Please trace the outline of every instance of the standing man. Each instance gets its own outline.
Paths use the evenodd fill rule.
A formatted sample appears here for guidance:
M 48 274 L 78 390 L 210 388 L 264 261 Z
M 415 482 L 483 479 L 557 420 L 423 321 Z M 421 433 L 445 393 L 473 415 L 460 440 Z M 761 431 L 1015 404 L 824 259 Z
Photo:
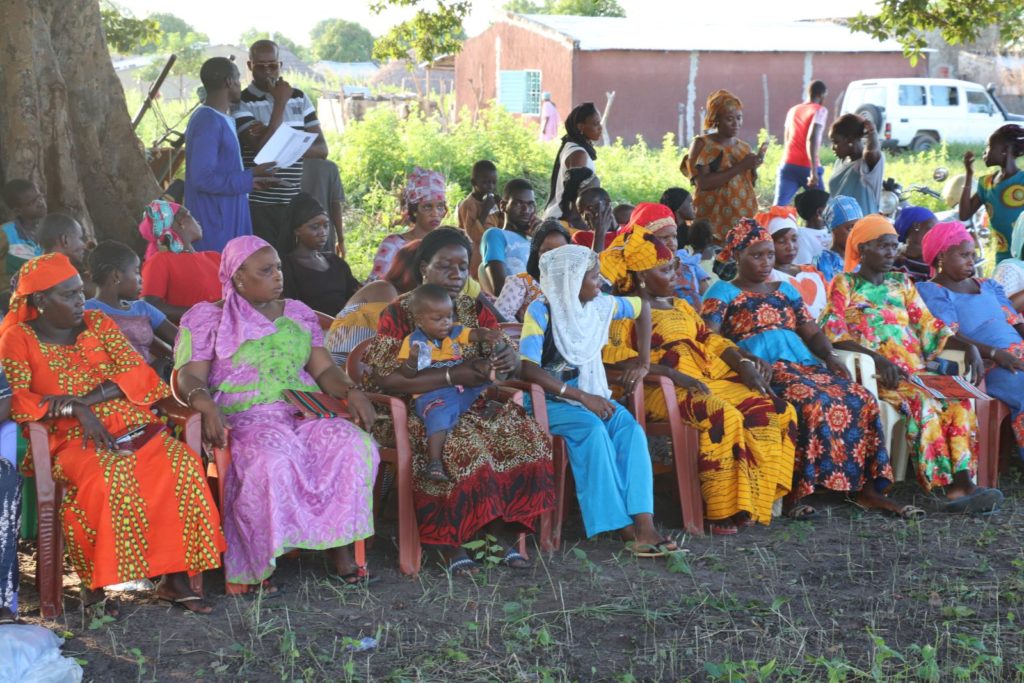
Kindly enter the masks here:
M 233 120 L 228 113 L 232 104 L 238 103 L 240 95 L 240 75 L 237 66 L 227 58 L 213 57 L 201 66 L 200 77 L 206 92 L 204 103 L 190 118 L 186 131 L 186 170 L 184 204 L 204 229 L 203 238 L 194 244 L 196 250 L 221 252 L 228 241 L 238 236 L 252 234 L 252 226 L 247 199 L 247 192 L 272 186 L 277 180 L 270 177 L 273 164 L 264 164 L 249 170 L 244 170 Z
M 826 85 L 817 79 L 808 86 L 807 101 L 792 107 L 786 115 L 783 160 L 778 170 L 775 198 L 773 204 L 777 206 L 789 206 L 799 188 L 812 189 L 824 189 L 823 169 L 820 163 L 819 152 L 823 133 L 829 112 L 822 104 L 827 93 Z
M 555 105 L 552 101 L 550 92 L 543 92 L 542 97 L 541 114 L 540 139 L 543 143 L 557 138 L 560 119 L 558 111 Z
M 317 134 L 317 139 L 305 154 L 306 158 L 326 159 L 328 151 L 315 108 L 310 100 L 301 90 L 293 88 L 281 75 L 281 65 L 278 46 L 271 40 L 259 40 L 251 44 L 248 65 L 253 80 L 241 94 L 239 106 L 235 114 L 235 123 L 242 150 L 242 157 L 246 168 L 254 165 L 255 156 L 282 125 Z M 254 234 L 266 240 L 280 250 L 293 246 L 289 220 L 289 202 L 300 192 L 303 179 L 303 159 L 299 159 L 295 164 L 278 170 L 277 177 L 281 182 L 278 186 L 251 193 L 249 199 Z
M 528 180 L 516 178 L 506 182 L 499 206 L 505 217 L 504 228 L 489 227 L 484 233 L 482 243 L 482 253 L 481 284 L 487 292 L 488 286 L 484 286 L 484 282 L 488 283 L 491 293 L 496 297 L 500 295 L 506 279 L 525 272 L 530 252 L 530 237 L 537 223 L 535 195 L 532 186 Z

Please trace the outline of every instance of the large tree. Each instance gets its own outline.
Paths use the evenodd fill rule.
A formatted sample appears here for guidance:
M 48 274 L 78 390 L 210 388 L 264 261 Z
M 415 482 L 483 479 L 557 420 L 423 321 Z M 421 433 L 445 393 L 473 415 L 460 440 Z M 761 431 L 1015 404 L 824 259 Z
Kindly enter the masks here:
M 3 66 L 0 70 L 0 181 L 25 177 L 40 185 L 53 211 L 64 211 L 78 218 L 91 234 L 138 243 L 137 222 L 143 206 L 160 192 L 131 127 L 122 87 L 114 71 L 103 33 L 99 0 L 3 0 L 4 13 L 0 26 Z
M 341 62 L 360 62 L 370 60 L 374 39 L 370 31 L 358 23 L 341 19 L 325 19 L 318 22 L 311 31 L 311 51 L 314 59 Z
M 431 62 L 438 57 L 459 52 L 465 37 L 462 23 L 473 5 L 470 0 L 386 0 L 373 0 L 370 5 L 372 11 L 379 13 L 391 7 L 416 7 L 416 12 L 412 18 L 393 27 L 387 33 L 376 40 L 373 47 L 373 57 L 380 60 L 413 58 L 417 61 Z
M 905 53 L 914 63 L 927 45 L 925 35 L 929 31 L 938 31 L 949 45 L 960 45 L 974 42 L 983 30 L 992 25 L 998 25 L 1004 48 L 1020 47 L 1024 26 L 1024 3 L 1018 0 L 879 0 L 877 13 L 869 15 L 861 13 L 850 24 L 856 30 L 866 32 L 880 40 L 897 39 L 902 45 Z

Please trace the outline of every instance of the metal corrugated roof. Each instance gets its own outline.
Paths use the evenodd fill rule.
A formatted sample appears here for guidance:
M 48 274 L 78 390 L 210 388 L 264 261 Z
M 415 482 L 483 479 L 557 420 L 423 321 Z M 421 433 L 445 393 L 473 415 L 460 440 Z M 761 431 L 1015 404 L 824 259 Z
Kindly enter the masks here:
M 836 23 L 821 21 L 809 21 L 745 24 L 734 21 L 727 24 L 698 24 L 675 20 L 658 23 L 627 18 L 556 15 L 522 15 L 509 13 L 508 20 L 530 28 L 552 31 L 586 51 L 618 50 L 781 52 L 903 52 L 897 41 L 878 41 L 863 33 L 854 32 Z

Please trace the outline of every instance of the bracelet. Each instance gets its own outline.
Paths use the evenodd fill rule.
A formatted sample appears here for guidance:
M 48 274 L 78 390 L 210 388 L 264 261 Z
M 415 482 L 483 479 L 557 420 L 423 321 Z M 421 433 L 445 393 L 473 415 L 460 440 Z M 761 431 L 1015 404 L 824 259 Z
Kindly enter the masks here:
M 453 386 L 453 383 L 450 374 L 450 368 L 446 368 L 445 375 L 446 381 L 448 386 Z
M 749 363 L 752 365 L 756 365 L 756 363 L 752 360 L 748 358 L 744 357 L 742 358 L 741 358 L 739 362 L 742 363 Z
M 69 417 L 73 415 L 73 411 L 76 403 L 68 403 L 61 408 L 60 415 L 63 417 Z
M 568 388 L 567 383 L 563 382 L 563 383 L 558 393 L 558 397 L 563 397 L 565 394 Z
M 207 387 L 196 387 L 189 392 L 186 397 L 186 401 L 185 402 L 187 406 L 192 407 L 192 398 L 195 393 L 199 391 L 204 391 L 209 393 Z

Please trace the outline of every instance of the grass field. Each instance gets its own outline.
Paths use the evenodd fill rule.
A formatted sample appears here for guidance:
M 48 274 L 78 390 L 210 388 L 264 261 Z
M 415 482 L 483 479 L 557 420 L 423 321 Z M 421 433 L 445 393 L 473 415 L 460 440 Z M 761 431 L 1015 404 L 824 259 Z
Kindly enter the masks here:
M 69 638 L 63 650 L 83 663 L 86 681 L 613 681 L 800 681 L 1024 682 L 1024 552 L 1019 539 L 1024 528 L 1023 488 L 1015 472 L 1001 481 L 1008 498 L 1001 512 L 985 518 L 933 514 L 916 523 L 863 513 L 834 496 L 810 499 L 821 511 L 814 521 L 779 520 L 735 537 L 684 537 L 681 544 L 691 552 L 678 562 L 631 559 L 614 537 L 582 540 L 576 511 L 570 513 L 563 549 L 550 555 L 535 554 L 532 570 L 488 569 L 474 581 L 447 578 L 429 552 L 418 579 L 396 573 L 392 523 L 384 520 L 369 554 L 371 571 L 382 579 L 368 589 L 343 588 L 326 579 L 324 562 L 315 552 L 282 560 L 275 579 L 286 595 L 267 602 L 223 595 L 220 573 L 209 572 L 206 585 L 216 604 L 215 615 L 199 618 L 141 596 L 127 598 L 127 617 L 115 624 L 85 617 L 71 596 L 65 617 L 49 625 Z M 669 495 L 658 495 L 656 512 L 667 528 L 679 524 L 677 508 Z M 927 506 L 913 484 L 903 484 L 895 496 Z M 31 622 L 38 622 L 36 598 L 28 585 L 22 594 Z M 374 650 L 355 651 L 364 636 L 377 639 Z M 25 584 L 31 583 L 34 564 L 24 555 Z

